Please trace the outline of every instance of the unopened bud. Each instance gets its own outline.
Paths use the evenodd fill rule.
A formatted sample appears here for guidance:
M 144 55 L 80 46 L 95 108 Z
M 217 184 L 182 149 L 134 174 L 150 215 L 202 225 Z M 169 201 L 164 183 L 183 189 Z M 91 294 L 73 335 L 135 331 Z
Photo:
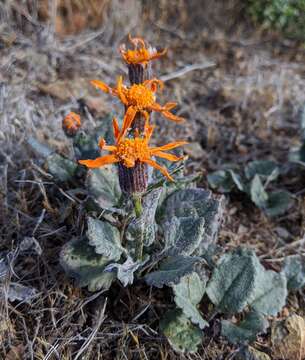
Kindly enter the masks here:
M 74 137 L 77 133 L 81 126 L 81 122 L 80 117 L 79 115 L 73 112 L 70 112 L 64 119 L 62 122 L 62 126 L 63 130 L 64 131 L 66 136 L 70 137 Z

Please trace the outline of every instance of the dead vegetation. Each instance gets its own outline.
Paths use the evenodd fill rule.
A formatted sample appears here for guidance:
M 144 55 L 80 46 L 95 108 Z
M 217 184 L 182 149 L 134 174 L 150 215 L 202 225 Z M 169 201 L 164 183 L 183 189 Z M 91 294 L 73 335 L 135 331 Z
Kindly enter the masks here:
M 67 240 L 82 233 L 84 224 L 81 202 L 68 192 L 68 184 L 58 188 L 25 143 L 31 133 L 67 155 L 71 149 L 61 130 L 61 120 L 68 111 L 75 110 L 82 113 L 88 127 L 111 111 L 118 113 L 119 105 L 89 88 L 88 79 L 100 78 L 111 84 L 115 81 L 111 74 L 125 71 L 119 60 L 116 48 L 128 33 L 141 34 L 153 44 L 169 47 L 168 57 L 154 71 L 169 78 L 163 97 L 179 99 L 179 114 L 189 119 L 185 125 L 168 128 L 166 121 L 158 120 L 159 141 L 182 137 L 190 140 L 188 171 L 199 170 L 203 172 L 202 186 L 207 186 L 205 175 L 225 163 L 245 164 L 249 160 L 268 158 L 286 162 L 289 148 L 298 142 L 298 116 L 300 108 L 305 103 L 304 66 L 304 50 L 274 37 L 254 33 L 242 15 L 242 8 L 237 1 L 217 1 L 213 10 L 208 1 L 162 1 L 90 1 L 84 13 L 84 1 L 57 1 L 57 8 L 52 1 L 24 2 L 5 0 L 0 5 L 1 22 L 0 29 L 0 166 L 1 172 L 0 195 L 0 252 L 9 265 L 0 305 L 0 359 L 231 359 L 234 350 L 220 339 L 218 321 L 209 330 L 198 355 L 186 356 L 175 354 L 157 330 L 158 319 L 171 303 L 171 294 L 153 293 L 140 283 L 131 289 L 118 284 L 106 293 L 101 292 L 93 294 L 78 288 L 65 275 L 58 262 L 59 249 Z M 218 244 L 228 249 L 242 243 L 254 248 L 267 267 L 278 269 L 285 255 L 304 252 L 304 224 L 303 173 L 298 172 L 283 177 L 282 185 L 299 197 L 297 203 L 287 215 L 270 221 L 242 197 L 232 196 L 228 199 L 226 216 Z M 35 290 L 35 297 L 29 305 L 24 301 L 9 302 L 8 296 L 11 284 L 19 284 Z M 295 294 L 290 296 L 285 313 L 305 314 L 304 297 Z M 259 339 L 255 345 L 270 354 L 270 336 Z M 187 72 L 191 64 L 198 64 L 197 69 Z M 24 243 L 27 238 L 33 238 L 30 247 Z M 208 312 L 203 302 L 201 311 Z M 204 69 L 211 62 L 216 66 Z

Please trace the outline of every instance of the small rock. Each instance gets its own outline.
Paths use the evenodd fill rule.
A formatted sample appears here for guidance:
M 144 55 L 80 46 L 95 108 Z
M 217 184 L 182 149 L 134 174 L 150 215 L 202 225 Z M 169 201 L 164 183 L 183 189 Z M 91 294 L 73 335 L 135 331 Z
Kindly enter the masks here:
M 305 320 L 300 316 L 296 315 L 292 315 L 283 321 L 279 321 L 273 324 L 271 331 L 272 350 L 274 358 L 278 359 L 293 360 L 301 360 L 305 358 Z

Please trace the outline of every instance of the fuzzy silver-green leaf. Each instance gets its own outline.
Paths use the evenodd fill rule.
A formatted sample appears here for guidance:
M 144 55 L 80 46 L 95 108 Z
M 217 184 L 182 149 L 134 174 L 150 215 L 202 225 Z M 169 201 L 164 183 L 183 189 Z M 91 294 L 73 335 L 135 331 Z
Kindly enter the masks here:
M 104 255 L 107 259 L 111 260 L 118 261 L 125 249 L 121 246 L 120 237 L 120 232 L 116 227 L 105 221 L 95 219 L 91 217 L 88 217 L 88 225 L 87 236 L 89 240 L 89 244 L 94 247 L 97 254 Z
M 184 352 L 191 353 L 196 352 L 202 340 L 203 335 L 201 330 L 190 322 L 186 316 L 182 312 L 178 310 L 172 310 L 165 314 L 163 318 L 160 323 L 160 329 L 164 334 L 175 351 L 180 352 Z
M 196 324 L 202 329 L 207 326 L 208 326 L 208 322 L 203 319 L 197 307 L 201 300 L 205 292 L 207 277 L 203 272 L 200 277 L 196 271 L 181 278 L 179 283 L 172 286 L 175 297 L 174 298 L 175 303 L 192 322 L 192 323 Z
M 227 313 L 233 313 L 242 311 L 244 309 L 252 295 L 256 285 L 257 273 L 259 269 L 259 263 L 253 251 L 246 249 L 238 249 L 222 256 L 213 272 L 207 287 L 207 294 L 215 306 L 221 311 Z
M 268 322 L 263 315 L 256 312 L 251 312 L 246 315 L 245 319 L 238 324 L 234 324 L 227 320 L 221 320 L 221 335 L 227 338 L 230 342 L 234 344 L 247 343 L 255 341 L 256 337 L 259 333 L 263 333 L 267 330 Z

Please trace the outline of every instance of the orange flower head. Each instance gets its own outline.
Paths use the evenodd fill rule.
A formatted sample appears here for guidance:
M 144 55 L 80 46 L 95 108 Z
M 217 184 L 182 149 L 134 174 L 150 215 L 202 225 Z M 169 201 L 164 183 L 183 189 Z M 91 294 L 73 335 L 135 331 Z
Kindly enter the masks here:
M 127 50 L 125 45 L 122 45 L 119 50 L 124 60 L 127 64 L 142 64 L 145 68 L 149 61 L 156 59 L 164 55 L 167 51 L 167 48 L 159 52 L 155 49 L 151 47 L 146 47 L 144 40 L 141 38 L 132 38 L 129 33 L 129 40 L 134 47 L 133 51 L 129 49 Z
M 73 112 L 70 112 L 64 119 L 62 122 L 62 127 L 64 131 L 67 136 L 75 136 L 81 126 L 81 122 L 80 117 L 79 115 Z
M 131 168 L 135 166 L 137 162 L 145 163 L 157 169 L 170 180 L 173 181 L 173 179 L 168 172 L 166 168 L 160 165 L 154 160 L 151 158 L 158 157 L 166 159 L 170 161 L 178 161 L 184 158 L 180 157 L 164 152 L 186 144 L 186 141 L 178 141 L 159 147 L 149 147 L 149 141 L 154 129 L 155 128 L 146 122 L 143 136 L 140 136 L 138 131 L 133 139 L 125 137 L 131 123 L 130 118 L 126 113 L 123 123 L 122 128 L 120 131 L 116 119 L 113 119 L 113 128 L 116 141 L 116 144 L 108 146 L 103 138 L 99 143 L 101 149 L 109 151 L 111 153 L 93 160 L 80 160 L 79 162 L 89 168 L 96 168 L 113 163 L 120 163 L 127 168 Z
M 141 84 L 135 84 L 130 87 L 128 87 L 123 84 L 122 77 L 119 77 L 116 88 L 112 88 L 101 81 L 97 80 L 90 81 L 92 84 L 103 91 L 119 98 L 126 107 L 128 116 L 132 116 L 135 117 L 138 112 L 142 113 L 147 120 L 149 116 L 149 112 L 154 111 L 159 112 L 168 119 L 175 122 L 182 122 L 184 119 L 175 115 L 171 111 L 176 105 L 176 103 L 170 102 L 162 106 L 156 102 L 156 93 L 158 88 L 163 89 L 163 82 L 155 78 L 145 81 Z

